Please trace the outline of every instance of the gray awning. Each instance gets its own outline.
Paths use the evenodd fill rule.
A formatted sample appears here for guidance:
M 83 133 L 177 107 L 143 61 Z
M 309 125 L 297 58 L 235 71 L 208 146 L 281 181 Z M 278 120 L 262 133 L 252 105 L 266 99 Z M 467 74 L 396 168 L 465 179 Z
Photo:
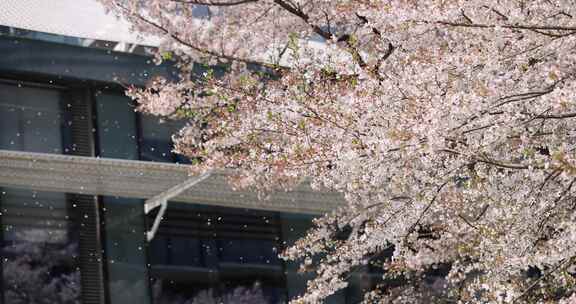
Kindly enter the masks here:
M 0 150 L 0 186 L 32 189 L 46 191 L 138 198 L 148 199 L 184 181 L 189 178 L 189 169 L 183 165 L 138 161 L 97 158 Z M 293 191 L 274 193 L 269 200 L 259 200 L 255 193 L 244 191 L 233 191 L 225 180 L 226 172 L 215 172 L 207 179 L 189 189 L 172 200 L 174 201 L 231 207 L 287 212 L 319 214 L 328 212 L 344 202 L 342 196 L 336 193 L 316 192 L 304 183 Z

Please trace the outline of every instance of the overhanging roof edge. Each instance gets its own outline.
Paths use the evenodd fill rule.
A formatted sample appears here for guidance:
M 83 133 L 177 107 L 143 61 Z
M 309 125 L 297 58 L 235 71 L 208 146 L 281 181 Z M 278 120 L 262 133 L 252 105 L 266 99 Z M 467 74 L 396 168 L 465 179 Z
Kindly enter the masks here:
M 38 190 L 96 195 L 142 198 L 146 199 L 154 196 L 180 183 L 190 177 L 189 168 L 185 165 L 138 161 L 25 152 L 0 150 L 0 186 L 34 189 Z M 271 195 L 270 199 L 260 200 L 255 193 L 247 191 L 233 191 L 226 181 L 227 172 L 213 172 L 212 176 L 173 199 L 175 201 L 222 206 L 286 212 L 319 214 L 328 212 L 344 202 L 342 196 L 336 193 L 314 191 L 305 183 L 290 192 L 278 192 Z

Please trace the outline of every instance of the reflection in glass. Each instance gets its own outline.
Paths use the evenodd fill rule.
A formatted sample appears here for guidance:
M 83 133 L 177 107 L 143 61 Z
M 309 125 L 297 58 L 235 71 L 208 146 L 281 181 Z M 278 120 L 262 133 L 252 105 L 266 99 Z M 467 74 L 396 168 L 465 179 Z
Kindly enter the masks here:
M 151 269 L 151 276 L 155 281 L 153 291 L 156 304 L 224 303 L 229 304 L 252 303 L 273 304 L 286 302 L 285 282 L 282 263 L 278 257 L 281 240 L 281 233 L 277 214 L 270 212 L 196 205 L 171 202 L 155 239 L 150 243 Z
M 107 261 L 110 300 L 110 304 L 120 304 L 129 303 L 148 304 L 150 299 L 145 249 L 143 204 L 141 200 L 109 197 L 103 197 L 104 209 L 104 222 L 106 243 L 105 250 Z
M 265 296 L 257 281 L 253 286 L 242 286 L 234 288 L 230 292 L 220 295 L 213 289 L 200 290 L 195 296 L 188 298 L 173 292 L 169 289 L 165 291 L 162 290 L 162 285 L 157 282 L 154 287 L 155 293 L 154 304 L 267 304 L 272 303 L 277 304 L 271 301 L 266 295 Z
M 184 156 L 177 155 L 172 152 L 173 146 L 172 135 L 177 133 L 184 126 L 184 122 L 174 121 L 162 121 L 157 117 L 149 115 L 140 115 L 141 131 L 140 156 L 141 160 L 163 162 L 167 162 L 190 163 Z
M 32 303 L 61 304 L 80 304 L 80 272 L 78 266 L 78 236 L 73 224 L 75 216 L 74 207 L 69 204 L 65 194 L 1 188 L 0 193 L 0 201 L 2 212 L 1 220 L 3 244 L 1 250 L 2 260 L 3 304 L 28 304 Z
M 99 154 L 101 157 L 127 159 L 138 159 L 138 154 L 136 134 L 136 114 L 134 111 L 134 107 L 128 97 L 116 94 L 102 93 L 96 95 L 97 123 L 100 150 Z
M 282 250 L 304 236 L 312 224 L 313 215 L 292 214 L 171 202 L 155 238 L 150 244 L 151 267 L 150 272 L 153 281 L 154 304 L 195 304 L 214 303 L 237 304 L 252 303 L 273 304 L 286 303 L 304 293 L 307 281 L 314 278 L 313 273 L 299 273 L 299 263 L 287 263 L 279 259 L 278 255 Z M 328 298 L 324 303 L 333 304 L 359 303 L 362 298 L 362 291 L 375 282 L 369 269 L 359 269 L 349 279 L 349 287 Z
M 312 216 L 308 215 L 292 214 L 281 214 L 282 235 L 284 248 L 293 245 L 297 240 L 305 235 L 307 230 L 311 227 L 312 221 Z M 295 298 L 303 294 L 305 290 L 307 281 L 314 277 L 309 273 L 299 273 L 298 271 L 300 266 L 298 262 L 288 261 L 290 262 L 285 262 L 287 291 L 289 299 Z

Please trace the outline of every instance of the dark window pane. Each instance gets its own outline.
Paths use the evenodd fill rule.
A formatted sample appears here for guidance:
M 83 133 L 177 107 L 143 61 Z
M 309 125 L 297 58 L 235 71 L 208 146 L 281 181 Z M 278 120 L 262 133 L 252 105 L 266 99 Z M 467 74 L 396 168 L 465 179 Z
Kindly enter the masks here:
M 243 264 L 247 263 L 254 264 L 281 264 L 277 256 L 278 254 L 277 247 L 279 242 L 272 240 L 242 239 L 225 239 L 218 242 L 220 254 L 220 260 L 223 262 L 230 262 Z
M 105 226 L 106 252 L 109 284 L 110 304 L 139 303 L 145 304 L 149 302 L 149 284 L 147 277 L 144 231 L 145 227 L 142 201 L 137 199 L 131 199 L 107 197 L 103 197 Z
M 80 272 L 78 266 L 78 235 L 73 223 L 78 217 L 75 213 L 75 207 L 66 198 L 66 194 L 2 188 L 0 192 L 0 203 L 2 211 L 1 221 L 3 242 L 1 249 L 3 273 L 3 291 L 5 304 L 51 303 L 73 304 L 80 304 Z
M 140 149 L 141 153 L 140 158 L 147 161 L 169 162 L 188 163 L 184 157 L 172 153 L 173 146 L 172 135 L 176 134 L 184 125 L 184 122 L 172 121 L 163 121 L 157 117 L 149 115 L 140 115 L 141 129 L 141 141 Z
M 52 153 L 62 153 L 62 132 L 61 128 L 63 119 L 63 115 L 60 109 L 61 97 L 61 93 L 59 90 L 39 88 L 0 83 L 0 149 L 17 150 L 22 151 Z
M 286 247 L 293 245 L 298 239 L 306 235 L 306 231 L 312 227 L 312 216 L 308 215 L 290 214 L 281 214 L 282 235 L 285 248 Z M 285 262 L 287 291 L 289 299 L 295 298 L 303 294 L 306 288 L 306 282 L 314 277 L 311 273 L 305 273 L 303 274 L 298 272 L 300 266 L 298 262 Z
M 105 93 L 96 94 L 97 122 L 97 127 L 99 139 L 100 151 L 99 155 L 103 157 L 126 159 L 138 159 L 138 155 L 136 135 L 136 114 L 129 98 L 121 95 Z
M 170 202 L 168 208 L 156 237 L 150 244 L 152 254 L 151 277 L 155 279 L 154 290 L 155 303 L 254 303 L 258 304 L 283 303 L 286 297 L 283 263 L 278 257 L 279 249 L 281 245 L 281 229 L 278 214 L 270 212 L 208 206 Z
M 199 266 L 203 266 L 203 262 L 202 249 L 205 245 L 201 240 L 188 238 L 184 237 L 170 237 L 171 245 L 170 243 L 171 259 L 171 264 L 178 265 Z
M 169 255 L 168 250 L 169 252 L 169 238 L 161 235 L 156 234 L 154 238 L 154 242 L 155 246 L 149 247 L 150 257 L 150 263 L 153 265 L 159 264 L 166 265 L 171 264 L 168 260 Z

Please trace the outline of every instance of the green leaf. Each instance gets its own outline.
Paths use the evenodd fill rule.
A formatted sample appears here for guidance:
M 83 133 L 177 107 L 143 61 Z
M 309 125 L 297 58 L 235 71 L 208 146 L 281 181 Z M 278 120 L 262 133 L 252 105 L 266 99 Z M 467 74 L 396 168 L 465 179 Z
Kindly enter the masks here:
M 228 112 L 231 113 L 235 112 L 237 108 L 236 105 L 237 104 L 228 104 L 227 107 Z
M 169 51 L 164 51 L 166 52 L 161 53 L 161 58 L 164 60 L 172 60 L 173 58 L 173 53 Z

